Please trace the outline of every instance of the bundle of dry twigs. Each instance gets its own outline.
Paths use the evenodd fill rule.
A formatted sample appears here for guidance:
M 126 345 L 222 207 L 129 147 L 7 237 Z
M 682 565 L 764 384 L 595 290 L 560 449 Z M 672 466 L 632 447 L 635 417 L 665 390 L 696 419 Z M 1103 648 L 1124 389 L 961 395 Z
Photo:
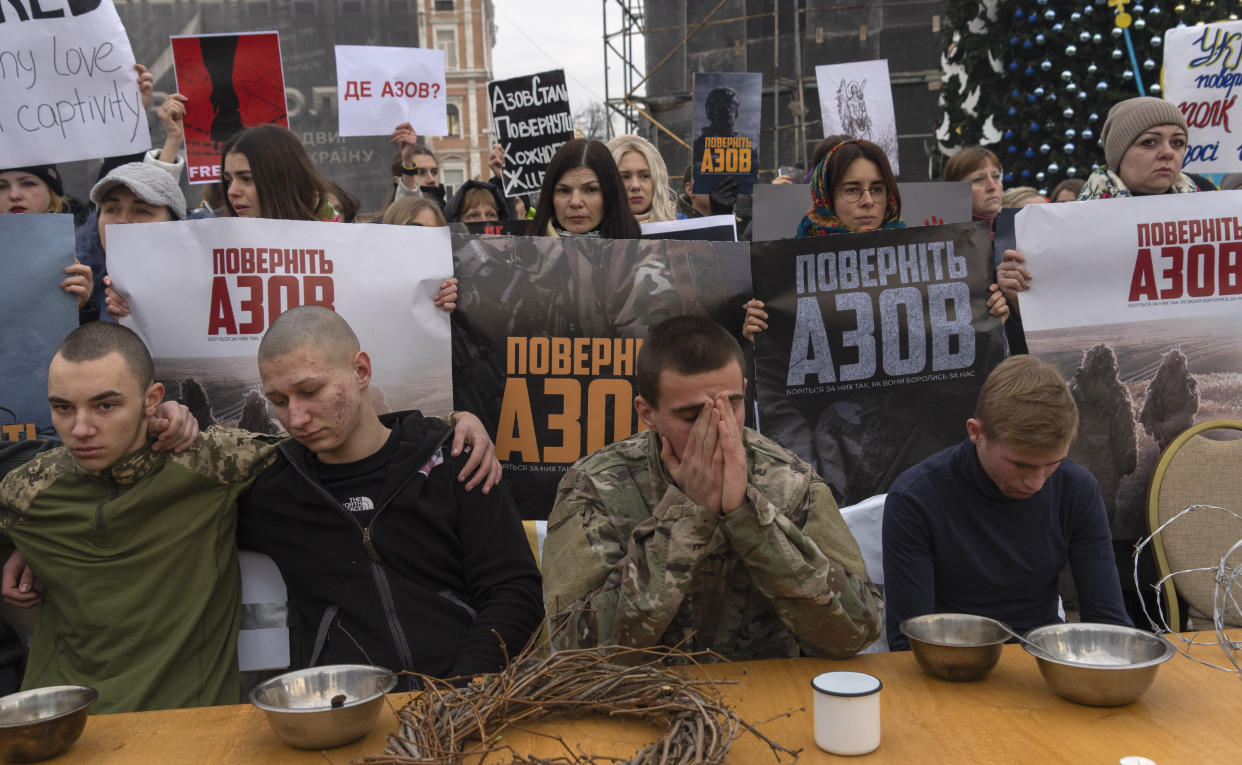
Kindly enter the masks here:
M 500 673 L 481 677 L 462 688 L 440 679 L 424 677 L 425 690 L 398 711 L 399 733 L 389 736 L 386 754 L 362 759 L 371 765 L 452 765 L 488 754 L 505 753 L 515 762 L 530 765 L 581 765 L 619 760 L 575 751 L 562 740 L 566 754 L 548 760 L 519 754 L 501 741 L 500 732 L 557 713 L 579 717 L 591 714 L 644 720 L 665 728 L 664 735 L 622 762 L 628 765 L 722 763 L 733 742 L 746 730 L 766 742 L 779 762 L 782 754 L 798 755 L 770 739 L 723 704 L 716 681 L 689 679 L 666 668 L 668 663 L 695 664 L 711 655 L 664 647 L 638 649 L 615 646 L 559 651 L 550 655 L 529 646 Z

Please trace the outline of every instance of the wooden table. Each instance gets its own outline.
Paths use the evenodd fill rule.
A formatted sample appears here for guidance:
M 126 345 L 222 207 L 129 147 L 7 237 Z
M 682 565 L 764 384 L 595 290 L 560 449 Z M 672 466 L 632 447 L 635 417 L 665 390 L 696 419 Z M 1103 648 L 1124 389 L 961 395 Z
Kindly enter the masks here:
M 803 749 L 799 762 L 864 761 L 904 763 L 1095 763 L 1114 765 L 1125 755 L 1142 755 L 1160 764 L 1242 762 L 1242 749 L 1236 732 L 1242 700 L 1242 679 L 1176 655 L 1160 669 L 1151 688 L 1136 704 L 1117 708 L 1095 708 L 1074 704 L 1054 695 L 1040 676 L 1034 659 L 1015 645 L 1008 645 L 998 666 L 982 681 L 958 684 L 938 680 L 923 673 L 909 652 L 860 656 L 848 661 L 809 659 L 760 661 L 709 667 L 712 677 L 737 682 L 724 688 L 725 696 L 746 720 L 756 722 L 789 713 L 762 726 L 764 733 L 791 749 Z M 396 727 L 395 717 L 385 711 L 372 734 L 358 743 L 321 753 L 289 749 L 273 735 L 259 709 L 243 705 L 91 717 L 82 738 L 56 762 L 139 765 L 163 763 L 347 763 L 364 755 L 383 753 L 386 735 Z M 815 747 L 812 731 L 810 678 L 823 671 L 865 671 L 882 679 L 883 740 L 878 751 L 861 758 L 832 757 Z M 657 734 L 642 723 L 590 719 L 542 724 L 544 732 L 561 734 L 586 752 L 625 756 Z M 777 762 L 763 743 L 747 734 L 734 745 L 730 761 L 742 765 Z M 562 753 L 557 742 L 515 731 L 505 739 L 521 751 L 550 755 Z M 1219 649 L 1200 649 L 1205 659 L 1221 665 Z M 407 697 L 398 693 L 390 698 L 399 706 Z

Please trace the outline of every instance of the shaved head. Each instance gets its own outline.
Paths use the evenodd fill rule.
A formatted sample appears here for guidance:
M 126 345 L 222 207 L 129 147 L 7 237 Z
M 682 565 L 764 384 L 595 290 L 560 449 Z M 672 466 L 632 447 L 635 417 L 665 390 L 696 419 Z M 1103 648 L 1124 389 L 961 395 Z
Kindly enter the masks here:
M 126 365 L 137 381 L 140 390 L 145 390 L 154 380 L 154 367 L 149 351 L 139 336 L 130 329 L 114 323 L 93 321 L 78 327 L 66 336 L 54 355 L 76 363 L 98 360 L 112 353 L 118 353 L 125 361 Z
M 316 305 L 308 305 L 289 309 L 278 317 L 271 325 L 263 337 L 258 352 L 259 365 L 309 345 L 320 351 L 324 359 L 337 366 L 348 368 L 360 349 L 359 340 L 350 326 L 339 314 L 328 308 Z

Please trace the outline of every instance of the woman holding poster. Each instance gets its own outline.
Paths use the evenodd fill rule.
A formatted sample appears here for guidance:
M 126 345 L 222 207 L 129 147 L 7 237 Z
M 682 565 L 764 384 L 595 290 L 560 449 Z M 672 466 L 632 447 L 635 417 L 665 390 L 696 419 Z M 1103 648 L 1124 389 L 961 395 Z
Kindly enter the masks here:
M 224 144 L 221 153 L 222 173 L 220 187 L 228 216 L 239 217 L 313 221 L 332 220 L 336 213 L 328 202 L 329 189 L 314 167 L 299 139 L 287 129 L 274 125 L 262 125 L 246 129 L 236 134 Z
M 1110 110 L 1101 132 L 1106 163 L 1092 172 L 1077 199 L 1087 200 L 1176 193 L 1191 193 L 1199 190 L 1195 182 L 1181 170 L 1188 146 L 1188 129 L 1184 116 L 1175 104 L 1156 97 L 1135 97 L 1115 104 Z M 1006 250 L 997 276 L 1010 299 L 1029 287 L 1031 274 L 1025 265 L 1025 258 L 1019 250 Z
M 626 201 L 626 192 L 616 163 L 605 145 L 597 141 L 574 139 L 566 143 L 555 153 L 546 170 L 535 217 L 527 231 L 530 236 L 579 236 L 613 239 L 640 239 L 641 230 Z

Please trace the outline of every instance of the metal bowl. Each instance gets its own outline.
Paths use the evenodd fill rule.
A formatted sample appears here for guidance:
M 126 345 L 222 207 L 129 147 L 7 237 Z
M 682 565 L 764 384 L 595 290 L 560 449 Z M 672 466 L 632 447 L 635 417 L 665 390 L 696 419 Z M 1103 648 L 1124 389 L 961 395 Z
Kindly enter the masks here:
M 37 762 L 57 755 L 68 749 L 80 736 L 85 726 L 89 707 L 98 697 L 98 691 L 90 687 L 70 685 L 39 688 L 0 697 L 0 755 L 8 762 Z
M 1168 641 L 1152 633 L 1130 627 L 1091 623 L 1066 623 L 1037 628 L 1027 633 L 1026 638 L 1050 655 L 1046 656 L 1024 644 L 1024 648 L 1035 657 L 1043 677 L 1058 695 L 1080 704 L 1096 706 L 1118 706 L 1131 703 L 1139 698 L 1151 684 L 1160 665 L 1172 656 L 1176 650 Z
M 999 660 L 1003 644 L 1010 636 L 1003 624 L 991 618 L 969 614 L 937 613 L 908 618 L 899 624 L 900 631 L 908 637 L 915 657 L 922 668 L 933 676 L 950 681 L 971 681 L 980 679 L 989 673 Z
M 396 675 L 387 669 L 366 665 L 330 665 L 293 671 L 270 679 L 256 686 L 250 694 L 251 703 L 265 712 L 269 723 L 278 736 L 291 746 L 307 749 L 326 749 L 344 745 L 363 737 L 373 728 L 384 699 L 384 695 L 396 685 Z

